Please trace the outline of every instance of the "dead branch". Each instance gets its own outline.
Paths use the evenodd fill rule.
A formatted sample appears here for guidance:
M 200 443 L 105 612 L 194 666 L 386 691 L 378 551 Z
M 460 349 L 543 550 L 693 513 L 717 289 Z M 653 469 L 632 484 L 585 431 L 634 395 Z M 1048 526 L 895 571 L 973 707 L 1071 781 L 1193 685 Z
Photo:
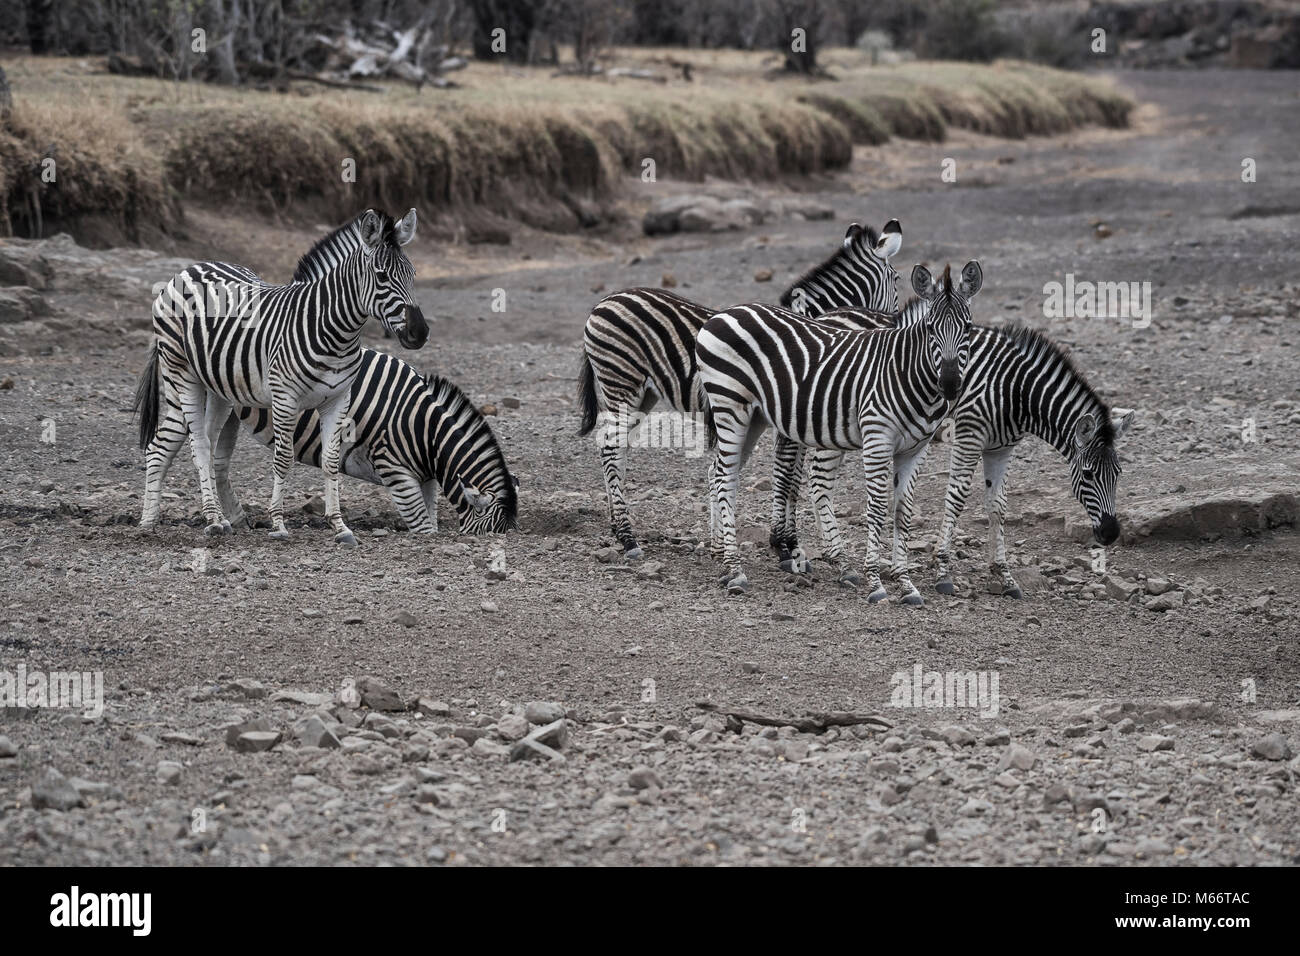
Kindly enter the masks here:
M 696 707 L 739 720 L 766 726 L 790 726 L 803 733 L 823 734 L 829 727 L 842 726 L 870 725 L 883 729 L 891 729 L 893 724 L 876 715 L 840 711 L 822 712 L 811 712 L 802 717 L 791 718 L 769 715 L 719 704 L 709 701 L 698 701 Z

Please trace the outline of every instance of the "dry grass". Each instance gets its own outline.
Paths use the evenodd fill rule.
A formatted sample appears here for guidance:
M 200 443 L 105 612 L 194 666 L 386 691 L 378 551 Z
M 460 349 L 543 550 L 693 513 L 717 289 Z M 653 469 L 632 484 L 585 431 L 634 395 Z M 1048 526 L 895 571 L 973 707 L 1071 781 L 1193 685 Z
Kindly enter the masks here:
M 98 65 L 86 60 L 18 59 L 9 69 L 16 105 L 14 129 L 0 140 L 0 190 L 19 229 L 33 171 L 52 143 L 60 160 L 58 184 L 39 189 L 41 205 L 60 220 L 95 213 L 116 217 L 130 234 L 146 219 L 165 221 L 176 212 L 172 195 L 207 201 L 252 201 L 342 218 L 368 202 L 456 215 L 486 210 L 549 228 L 571 228 L 614 195 L 618 182 L 653 158 L 658 177 L 766 179 L 843 168 L 855 143 L 879 144 L 894 137 L 939 140 L 950 125 L 1008 137 L 1058 132 L 1083 124 L 1125 125 L 1132 103 L 1096 79 L 1019 63 L 868 66 L 853 51 L 837 51 L 828 60 L 837 80 L 816 82 L 770 77 L 765 55 L 729 51 L 627 50 L 615 55 L 620 64 L 648 65 L 676 77 L 668 83 L 572 78 L 477 63 L 455 77 L 465 88 L 448 91 L 391 88 L 383 95 L 305 87 L 286 94 L 165 83 L 97 74 Z M 684 82 L 666 64 L 670 60 L 692 62 L 695 82 Z M 344 181 L 346 159 L 355 160 L 356 182 Z

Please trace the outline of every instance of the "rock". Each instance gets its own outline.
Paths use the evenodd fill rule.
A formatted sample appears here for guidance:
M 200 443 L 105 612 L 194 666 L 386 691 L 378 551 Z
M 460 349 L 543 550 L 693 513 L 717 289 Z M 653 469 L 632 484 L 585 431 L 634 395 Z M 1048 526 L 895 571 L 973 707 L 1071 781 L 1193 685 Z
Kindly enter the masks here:
M 486 417 L 493 417 L 498 416 L 498 407 L 494 404 L 489 403 L 482 405 L 479 409 L 480 413 Z
M 641 766 L 632 770 L 628 777 L 628 786 L 636 790 L 644 790 L 652 787 L 662 790 L 663 786 L 661 780 L 652 768 Z
M 1148 576 L 1145 583 L 1145 587 L 1146 593 L 1153 596 L 1157 596 L 1165 593 L 1171 590 L 1174 586 L 1172 581 L 1167 578 L 1156 576 Z
M 18 752 L 17 749 L 7 736 L 0 735 L 0 759 L 4 759 L 16 757 Z
M 448 858 L 448 854 L 446 850 L 439 846 L 433 846 L 426 852 L 426 861 L 433 863 L 444 863 Z
M 562 750 L 567 745 L 569 732 L 567 719 L 562 718 L 537 728 L 529 734 L 527 739 L 531 739 L 544 744 L 556 750 Z
M 419 622 L 418 618 L 409 611 L 403 610 L 397 613 L 393 618 L 394 623 L 407 628 L 416 626 Z
M 564 763 L 566 759 L 563 754 L 548 746 L 530 737 L 526 737 L 515 744 L 511 749 L 509 758 L 511 762 L 527 759 L 547 759 L 559 763 Z
M 294 727 L 295 736 L 304 746 L 328 749 L 337 749 L 342 745 L 334 729 L 327 725 L 321 717 L 312 715 L 299 722 Z
M 499 607 L 497 603 L 489 600 L 484 600 L 480 602 L 480 609 L 483 613 L 490 614 L 496 613 L 499 611 Z
M 84 799 L 82 795 L 63 774 L 54 768 L 48 768 L 40 780 L 33 784 L 31 798 L 33 809 L 52 809 L 60 811 L 67 811 L 80 806 L 84 806 Z
M 1169 591 L 1158 596 L 1150 598 L 1143 605 L 1148 611 L 1163 612 L 1184 606 L 1186 598 L 1184 591 Z
M 1251 748 L 1250 755 L 1272 761 L 1288 760 L 1292 755 L 1292 750 L 1287 739 L 1282 733 L 1271 733 L 1256 741 Z
M 1101 579 L 1106 594 L 1114 600 L 1126 601 L 1130 596 L 1139 590 L 1139 586 L 1125 581 L 1111 574 L 1107 574 Z
M 239 735 L 234 746 L 235 750 L 242 753 L 254 753 L 268 751 L 281 741 L 281 734 L 277 731 L 251 731 Z
M 622 557 L 622 552 L 618 547 L 609 546 L 597 550 L 592 554 L 598 562 L 606 564 L 616 562 Z
M 508 747 L 487 737 L 481 737 L 474 742 L 470 749 L 476 756 L 485 757 L 506 757 L 510 751 Z
M 270 701 L 292 703 L 307 707 L 326 707 L 335 700 L 332 694 L 311 692 L 289 689 L 273 692 L 270 697 Z
M 362 703 L 373 710 L 388 712 L 399 712 L 407 710 L 405 702 L 393 688 L 377 677 L 371 676 L 364 676 L 355 684 Z
M 1146 837 L 1138 840 L 1134 851 L 1135 855 L 1141 858 L 1149 858 L 1169 855 L 1172 851 L 1168 843 L 1162 839 Z
M 241 678 L 228 683 L 225 689 L 227 693 L 232 693 L 247 699 L 261 699 L 268 696 L 268 689 L 259 681 L 249 678 Z
M 661 287 L 666 288 L 675 288 L 677 285 L 677 280 L 673 273 L 668 272 L 662 273 L 661 282 Z
M 275 726 L 269 718 L 262 717 L 230 725 L 225 728 L 225 740 L 228 747 L 237 748 L 237 743 L 241 735 L 250 732 L 275 732 Z
M 762 283 L 770 282 L 773 277 L 773 270 L 766 268 L 758 269 L 754 274 L 754 281 Z
M 156 770 L 156 778 L 159 783 L 168 786 L 173 786 L 179 784 L 183 770 L 183 765 L 178 762 L 165 760 L 158 762 Z
M 524 716 L 530 724 L 551 724 L 562 719 L 566 716 L 566 710 L 563 704 L 559 702 L 551 702 L 536 701 L 526 704 Z
M 26 322 L 50 312 L 49 307 L 40 293 L 29 287 L 0 288 L 0 325 Z
M 1011 744 L 1004 751 L 997 766 L 998 771 L 1005 771 L 1011 769 L 1026 771 L 1032 770 L 1039 758 L 1031 751 L 1020 744 Z
M 976 742 L 976 736 L 965 728 L 957 726 L 953 726 L 942 729 L 940 733 L 944 740 L 954 747 L 974 746 Z
M 1137 743 L 1138 750 L 1145 752 L 1170 751 L 1174 750 L 1175 742 L 1173 738 L 1156 734 L 1142 736 Z
M 529 721 L 524 717 L 514 714 L 508 714 L 501 717 L 497 722 L 497 732 L 504 739 L 510 741 L 516 741 L 526 736 L 530 728 Z
M 421 697 L 416 700 L 414 709 L 419 713 L 426 716 L 439 717 L 449 717 L 451 712 L 449 705 L 445 701 L 435 700 Z
M 1292 489 L 1275 486 L 1266 486 L 1207 500 L 1203 495 L 1168 496 L 1152 507 L 1156 513 L 1144 519 L 1127 522 L 1123 538 L 1129 543 L 1147 537 L 1162 539 L 1196 541 L 1210 535 L 1264 531 L 1281 526 L 1295 526 L 1300 518 L 1300 499 Z
M 994 809 L 993 804 L 988 801 L 971 798 L 960 808 L 959 813 L 964 816 L 973 817 L 989 815 Z

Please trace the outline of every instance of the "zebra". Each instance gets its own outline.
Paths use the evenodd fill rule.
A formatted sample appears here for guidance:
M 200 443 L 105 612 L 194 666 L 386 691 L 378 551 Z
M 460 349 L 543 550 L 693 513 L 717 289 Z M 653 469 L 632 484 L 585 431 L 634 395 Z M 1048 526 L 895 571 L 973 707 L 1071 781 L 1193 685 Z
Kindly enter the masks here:
M 739 473 L 763 429 L 770 423 L 795 453 L 798 446 L 862 451 L 869 509 L 866 573 L 873 603 L 886 597 L 877 560 L 887 498 L 887 479 L 892 459 L 900 501 L 908 496 L 920 460 L 940 422 L 959 396 L 969 355 L 970 301 L 983 285 L 980 263 L 972 259 L 963 267 L 959 284 L 954 287 L 949 267 L 937 282 L 923 265 L 916 265 L 911 276 L 913 291 L 927 303 L 925 320 L 897 329 L 862 331 L 800 317 L 782 309 L 753 305 L 736 307 L 713 316 L 699 334 L 697 349 L 702 392 L 716 441 L 711 479 L 713 551 L 720 551 L 726 570 L 720 583 L 735 593 L 749 589 L 740 565 L 735 540 L 735 502 Z M 905 544 L 907 526 L 901 526 L 902 558 L 896 546 L 893 575 L 904 589 L 904 604 L 924 603 L 909 577 Z
M 397 335 L 404 348 L 418 349 L 428 338 L 428 325 L 413 296 L 414 270 L 401 248 L 415 236 L 416 209 L 399 220 L 370 208 L 314 245 L 298 268 L 300 274 L 311 272 L 316 261 L 334 261 L 344 231 L 356 232 L 355 250 L 311 279 L 278 286 L 267 284 L 243 266 L 202 261 L 180 272 L 163 289 L 154 300 L 154 342 L 136 393 L 141 447 L 146 449 L 146 480 L 141 527 L 150 528 L 158 522 L 162 485 L 168 468 L 188 432 L 200 480 L 207 535 L 229 533 L 232 529 L 218 502 L 211 439 L 236 404 L 271 409 L 275 448 L 271 538 L 287 539 L 282 492 L 294 459 L 293 424 L 303 410 L 316 409 L 326 439 L 321 464 L 326 476 L 326 512 L 338 544 L 355 545 L 355 537 L 343 521 L 339 504 L 338 479 L 342 421 L 360 360 L 360 332 L 372 314 Z
M 614 425 L 620 409 L 647 413 L 661 400 L 677 412 L 700 413 L 695 343 L 698 333 L 716 310 L 662 289 L 634 288 L 607 295 L 595 305 L 585 325 L 578 398 L 583 413 L 578 435 L 586 436 L 603 420 L 599 436 L 603 475 L 609 510 L 611 531 L 628 559 L 636 560 L 644 555 L 634 534 L 623 489 L 625 446 L 628 438 Z M 887 311 L 898 307 L 898 275 L 889 262 L 901 246 L 902 230 L 898 220 L 889 220 L 880 232 L 854 222 L 849 226 L 839 251 L 806 273 L 781 296 L 781 304 L 808 316 L 847 305 Z
M 457 511 L 459 532 L 466 534 L 503 532 L 517 528 L 517 480 L 510 474 L 503 454 L 485 418 L 458 387 L 439 376 L 426 376 L 399 358 L 364 347 L 345 417 L 341 470 L 349 476 L 386 487 L 401 518 L 412 533 L 437 533 L 437 500 L 440 490 Z M 269 409 L 236 405 L 215 443 L 214 466 L 218 496 L 224 513 L 236 524 L 244 518 L 243 511 L 229 484 L 229 469 L 240 423 L 260 443 L 273 448 L 274 436 Z M 294 432 L 296 461 L 320 468 L 322 449 L 319 412 L 311 410 L 300 413 Z
M 952 416 L 950 463 L 944 516 L 937 553 L 937 592 L 947 595 L 956 594 L 950 571 L 954 531 L 971 489 L 975 466 L 983 461 L 986 509 L 989 517 L 988 559 L 1003 594 L 1019 600 L 1024 593 L 1009 570 L 1004 533 L 1008 486 L 1006 480 L 1015 445 L 1031 434 L 1053 446 L 1068 462 L 1071 490 L 1089 517 L 1095 541 L 1106 547 L 1119 537 L 1120 526 L 1116 513 L 1116 489 L 1121 470 L 1114 444 L 1132 428 L 1136 415 L 1133 409 L 1108 408 L 1061 346 L 1039 331 L 1013 323 L 999 328 L 975 326 L 962 396 Z M 829 492 L 841 462 L 841 452 L 820 452 L 810 462 L 807 479 L 828 558 L 834 559 L 842 548 Z M 914 312 L 883 318 L 886 325 L 902 326 L 917 321 Z M 895 520 L 910 521 L 911 497 L 900 500 Z M 880 322 L 881 316 L 868 316 L 867 321 Z M 793 506 L 787 520 L 793 529 Z M 895 560 L 900 545 L 895 537 Z

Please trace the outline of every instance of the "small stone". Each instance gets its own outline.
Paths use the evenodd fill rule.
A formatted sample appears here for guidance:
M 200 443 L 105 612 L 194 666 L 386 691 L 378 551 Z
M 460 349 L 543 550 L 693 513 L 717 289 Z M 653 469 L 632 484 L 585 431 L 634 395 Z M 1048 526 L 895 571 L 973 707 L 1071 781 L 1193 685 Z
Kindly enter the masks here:
M 313 715 L 306 718 L 294 727 L 294 731 L 299 741 L 305 746 L 326 749 L 337 749 L 342 745 L 335 731 L 318 716 Z
M 1280 733 L 1275 732 L 1267 735 L 1255 742 L 1251 748 L 1250 755 L 1272 761 L 1288 760 L 1292 755 L 1292 750 L 1286 737 Z
M 7 736 L 0 735 L 0 759 L 12 758 L 18 755 L 17 749 Z
M 666 288 L 673 288 L 677 286 L 677 281 L 675 276 L 672 273 L 666 272 L 662 274 L 661 281 L 661 287 Z
M 226 745 L 236 750 L 240 736 L 249 732 L 275 732 L 275 726 L 269 718 L 263 717 L 226 726 L 225 737 Z
M 514 397 L 506 397 L 502 399 L 501 403 L 505 408 L 512 409 L 517 409 L 521 407 L 521 403 L 519 399 Z
M 1136 728 L 1136 724 L 1134 720 L 1130 718 L 1123 718 L 1114 725 L 1114 727 L 1117 733 L 1126 735 L 1135 732 Z
M 761 283 L 770 282 L 773 277 L 773 270 L 766 268 L 760 268 L 754 274 L 754 280 Z
M 487 614 L 493 614 L 499 612 L 499 607 L 496 602 L 488 600 L 483 600 L 480 604 L 480 610 Z
M 447 860 L 448 854 L 446 850 L 439 846 L 433 846 L 427 851 L 426 856 L 427 861 L 433 863 L 442 863 Z
M 494 404 L 489 403 L 482 405 L 479 409 L 480 413 L 486 417 L 494 417 L 498 415 L 498 407 Z
M 236 741 L 234 749 L 242 753 L 251 753 L 264 752 L 273 748 L 281 740 L 281 733 L 274 731 L 250 731 L 239 735 Z
M 393 618 L 394 623 L 407 628 L 416 626 L 419 622 L 417 617 L 409 611 L 403 610 L 397 613 Z
M 42 778 L 32 786 L 32 806 L 36 809 L 50 809 L 65 811 L 84 805 L 84 797 L 63 774 L 54 768 L 48 768 Z
M 414 710 L 419 713 L 425 716 L 440 717 L 449 717 L 451 712 L 449 705 L 445 702 L 440 700 L 433 700 L 421 697 L 416 701 Z
M 648 767 L 642 766 L 634 769 L 628 776 L 628 786 L 636 790 L 644 790 L 651 787 L 662 790 L 662 782 L 654 770 Z
M 1169 579 L 1159 576 L 1148 576 L 1145 583 L 1145 587 L 1146 593 L 1153 596 L 1157 596 L 1165 593 L 1171 590 L 1174 585 Z
M 993 811 L 993 804 L 988 801 L 971 798 L 960 808 L 959 813 L 964 816 L 973 817 L 987 815 Z
M 1141 751 L 1146 752 L 1169 751 L 1174 750 L 1175 740 L 1171 737 L 1156 734 L 1143 736 L 1137 741 L 1137 748 Z
M 1160 839 L 1147 837 L 1138 840 L 1134 851 L 1136 856 L 1142 858 L 1149 858 L 1168 855 L 1172 852 L 1168 843 Z
M 537 725 L 551 724 L 566 717 L 566 710 L 563 704 L 559 702 L 551 702 L 535 701 L 527 704 L 525 708 L 525 716 L 529 723 Z
M 1038 759 L 1033 752 L 1019 744 L 1010 744 L 1003 753 L 997 766 L 998 771 L 1013 769 L 1024 771 L 1032 770 Z
M 177 785 L 180 781 L 184 766 L 178 762 L 165 760 L 158 762 L 156 770 L 156 778 L 159 783 L 168 786 Z
M 398 693 L 390 686 L 375 676 L 363 676 L 356 684 L 357 690 L 361 697 L 361 702 L 373 710 L 389 712 L 398 712 L 406 710 L 406 704 Z
M 940 733 L 944 740 L 954 747 L 974 746 L 976 742 L 976 736 L 965 728 L 957 726 L 953 726 L 942 729 Z
M 1184 607 L 1186 598 L 1184 591 L 1170 591 L 1147 600 L 1143 605 L 1146 609 L 1157 612 L 1165 612 L 1177 608 Z
M 166 732 L 161 735 L 161 740 L 165 743 L 171 743 L 194 747 L 199 747 L 203 745 L 203 740 L 192 735 L 179 732 Z
M 528 720 L 521 716 L 514 714 L 508 714 L 501 717 L 497 722 L 497 733 L 504 739 L 510 741 L 516 741 L 523 738 L 528 734 L 530 727 Z
M 622 554 L 621 550 L 613 546 L 609 546 L 597 550 L 592 554 L 598 562 L 607 564 L 615 562 L 619 560 Z
M 506 757 L 510 751 L 508 747 L 487 737 L 481 737 L 474 742 L 470 749 L 475 755 L 483 757 Z

